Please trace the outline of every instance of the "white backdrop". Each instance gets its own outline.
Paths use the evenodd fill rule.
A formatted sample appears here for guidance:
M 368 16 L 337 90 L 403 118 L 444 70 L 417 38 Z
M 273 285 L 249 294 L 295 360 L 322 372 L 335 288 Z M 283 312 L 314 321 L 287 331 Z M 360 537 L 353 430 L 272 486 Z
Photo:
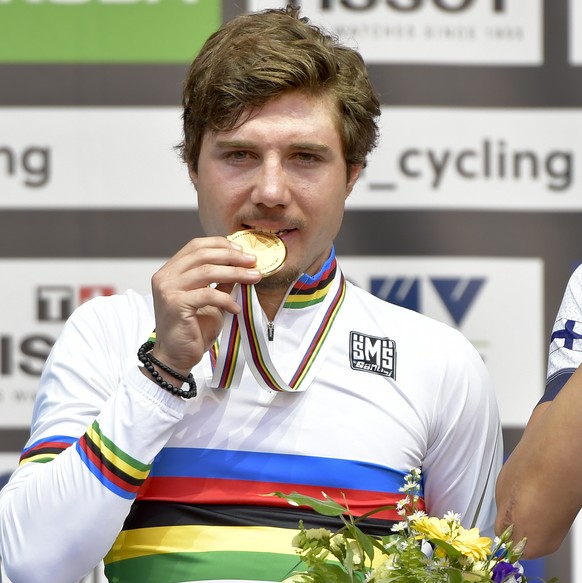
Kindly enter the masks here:
M 509 450 L 519 436 L 543 388 L 549 331 L 568 277 L 582 258 L 580 160 L 582 153 L 582 1 L 573 0 L 305 0 L 303 12 L 361 50 L 382 103 L 382 140 L 348 202 L 345 223 L 336 245 L 347 277 L 389 301 L 401 303 L 458 327 L 480 350 L 495 381 Z M 278 0 L 115 0 L 0 0 L 0 275 L 0 476 L 9 473 L 26 438 L 40 366 L 70 310 L 92 294 L 119 292 L 130 286 L 147 292 L 152 271 L 189 239 L 200 233 L 193 190 L 173 148 L 180 139 L 180 89 L 185 68 L 210 27 L 241 12 L 285 4 Z M 560 551 L 544 562 L 547 577 L 558 575 L 564 583 L 582 583 L 579 523 Z M 158 31 L 147 28 L 158 21 Z

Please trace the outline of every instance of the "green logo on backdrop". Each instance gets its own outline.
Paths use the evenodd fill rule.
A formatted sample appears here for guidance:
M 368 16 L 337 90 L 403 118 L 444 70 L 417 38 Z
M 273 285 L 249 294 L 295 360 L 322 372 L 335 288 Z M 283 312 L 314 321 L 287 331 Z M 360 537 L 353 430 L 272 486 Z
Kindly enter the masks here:
M 0 62 L 9 63 L 185 63 L 191 61 L 207 37 L 221 25 L 221 0 L 0 0 Z

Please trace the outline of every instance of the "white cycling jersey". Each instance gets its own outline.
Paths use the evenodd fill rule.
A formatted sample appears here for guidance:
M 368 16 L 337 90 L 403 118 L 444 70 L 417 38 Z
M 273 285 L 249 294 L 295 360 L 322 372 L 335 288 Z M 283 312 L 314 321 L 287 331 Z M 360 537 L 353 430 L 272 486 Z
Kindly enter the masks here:
M 344 280 L 333 255 L 317 277 L 300 277 L 274 320 L 259 331 L 271 361 L 285 381 L 306 379 L 300 391 L 268 390 L 257 381 L 257 371 L 246 365 L 231 388 L 211 388 L 216 371 L 216 353 L 212 351 L 192 370 L 198 385 L 198 397 L 187 401 L 171 395 L 141 373 L 136 352 L 154 328 L 153 298 L 130 291 L 118 296 L 94 299 L 80 307 L 68 321 L 45 366 L 34 412 L 32 434 L 18 467 L 0 497 L 1 550 L 7 573 L 14 583 L 74 583 L 103 559 L 108 580 L 118 583 L 169 583 L 193 581 L 279 581 L 300 567 L 291 541 L 301 518 L 307 526 L 332 526 L 329 520 L 269 494 L 294 491 L 320 497 L 322 491 L 339 501 L 347 500 L 354 515 L 400 499 L 403 477 L 412 466 L 423 469 L 423 503 L 430 515 L 459 512 L 468 528 L 474 521 L 484 534 L 492 534 L 495 515 L 494 484 L 502 459 L 500 422 L 493 389 L 481 357 L 458 331 L 417 313 L 382 301 Z M 370 529 L 385 529 L 399 516 L 389 511 L 367 522 Z M 249 359 L 248 347 L 237 346 L 241 360 Z M 221 337 L 221 349 L 229 343 Z M 233 350 L 232 371 L 237 360 Z

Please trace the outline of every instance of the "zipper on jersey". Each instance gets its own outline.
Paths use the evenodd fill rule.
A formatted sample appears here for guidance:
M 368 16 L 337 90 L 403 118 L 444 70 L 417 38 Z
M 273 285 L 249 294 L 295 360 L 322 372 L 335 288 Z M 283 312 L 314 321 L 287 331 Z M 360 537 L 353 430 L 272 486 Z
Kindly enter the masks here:
M 269 341 L 273 341 L 274 339 L 274 323 L 273 321 L 269 321 L 267 327 L 267 337 Z

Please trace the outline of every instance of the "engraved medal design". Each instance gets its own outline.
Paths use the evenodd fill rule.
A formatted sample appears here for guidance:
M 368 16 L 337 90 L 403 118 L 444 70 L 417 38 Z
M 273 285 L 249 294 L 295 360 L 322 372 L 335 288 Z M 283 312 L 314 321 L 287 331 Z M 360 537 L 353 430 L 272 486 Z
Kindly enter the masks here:
M 281 269 L 286 258 L 287 252 L 285 245 L 281 239 L 276 234 L 251 229 L 236 232 L 226 237 L 231 241 L 234 242 L 242 247 L 244 252 L 250 253 L 257 256 L 257 260 L 256 267 L 264 277 L 268 277 Z

